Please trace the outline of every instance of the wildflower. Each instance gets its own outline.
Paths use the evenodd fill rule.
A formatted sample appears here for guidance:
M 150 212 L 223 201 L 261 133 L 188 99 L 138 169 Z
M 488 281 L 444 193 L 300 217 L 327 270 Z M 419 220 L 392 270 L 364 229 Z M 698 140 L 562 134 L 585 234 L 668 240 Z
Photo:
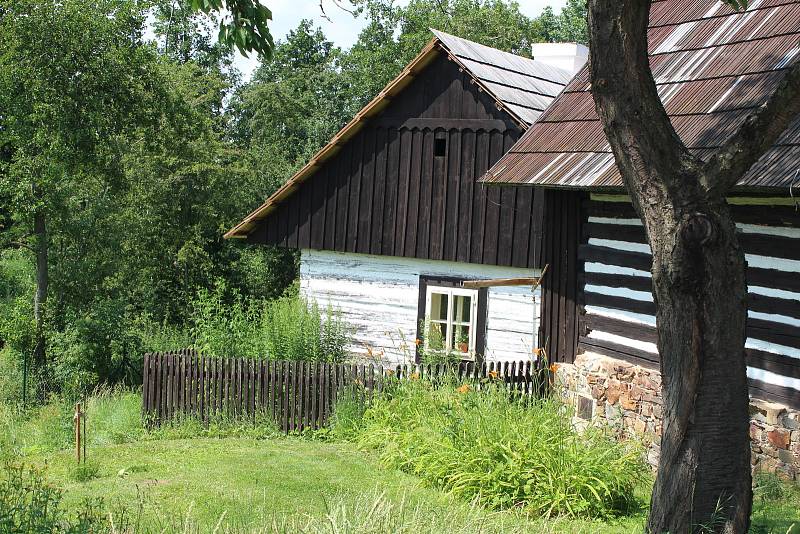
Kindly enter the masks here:
M 373 352 L 371 347 L 368 346 L 366 347 L 368 356 L 371 357 L 373 356 Z
M 471 388 L 470 387 L 468 384 L 465 384 L 456 389 L 458 392 L 462 394 L 469 392 Z
M 419 346 L 421 343 L 421 339 L 417 338 L 416 338 L 414 342 L 416 346 Z
M 556 363 L 554 363 L 549 366 L 550 373 L 556 373 L 559 367 L 560 366 Z
M 499 374 L 497 371 L 489 371 L 488 374 L 488 376 L 490 379 L 494 379 L 498 378 Z
M 389 376 L 393 376 L 394 374 L 394 370 L 389 369 L 387 370 L 386 371 L 386 375 Z
M 409 378 L 412 380 L 418 380 L 420 375 L 419 374 L 418 372 L 414 372 L 413 374 L 412 372 Z
M 541 355 L 542 349 L 537 347 L 532 349 L 532 353 L 537 357 Z

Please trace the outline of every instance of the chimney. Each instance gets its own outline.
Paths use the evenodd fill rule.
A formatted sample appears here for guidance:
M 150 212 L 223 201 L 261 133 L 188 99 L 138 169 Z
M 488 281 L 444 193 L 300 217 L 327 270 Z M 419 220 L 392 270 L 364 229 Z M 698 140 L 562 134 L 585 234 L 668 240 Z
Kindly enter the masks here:
M 569 72 L 574 75 L 581 69 L 588 59 L 589 50 L 586 46 L 576 43 L 536 43 L 532 45 L 532 51 L 533 59 Z

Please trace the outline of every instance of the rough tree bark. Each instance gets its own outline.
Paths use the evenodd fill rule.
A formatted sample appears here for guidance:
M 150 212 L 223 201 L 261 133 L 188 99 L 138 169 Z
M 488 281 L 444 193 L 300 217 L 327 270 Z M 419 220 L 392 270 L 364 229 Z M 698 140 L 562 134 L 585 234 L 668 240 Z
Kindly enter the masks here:
M 725 196 L 737 181 L 775 141 L 800 110 L 800 64 L 796 63 L 771 98 L 730 138 L 711 161 L 704 162 L 691 155 L 676 134 L 658 96 L 647 53 L 647 28 L 650 0 L 591 0 L 589 7 L 591 82 L 597 111 L 633 204 L 645 227 L 653 255 L 653 295 L 657 307 L 658 347 L 661 357 L 664 409 L 661 454 L 648 523 L 648 531 L 680 533 L 698 531 L 701 525 L 719 532 L 743 533 L 748 530 L 752 499 L 748 426 L 748 392 L 744 351 L 746 310 L 745 262 Z
M 46 341 L 44 329 L 44 308 L 47 298 L 49 281 L 47 220 L 43 209 L 38 209 L 34 215 L 34 230 L 33 235 L 35 239 L 34 247 L 36 262 L 36 282 L 34 298 L 35 342 L 33 362 L 36 368 L 41 369 L 46 361 Z

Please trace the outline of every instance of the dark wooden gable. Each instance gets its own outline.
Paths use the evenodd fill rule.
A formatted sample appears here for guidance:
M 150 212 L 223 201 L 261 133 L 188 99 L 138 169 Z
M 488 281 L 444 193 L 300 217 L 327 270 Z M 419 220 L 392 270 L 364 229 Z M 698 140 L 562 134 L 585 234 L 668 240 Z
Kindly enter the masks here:
M 337 154 L 326 161 L 248 235 L 249 242 L 291 247 L 523 267 L 540 267 L 544 192 L 530 188 L 487 188 L 476 182 L 518 139 L 522 131 L 457 65 L 441 54 L 377 116 L 347 142 Z

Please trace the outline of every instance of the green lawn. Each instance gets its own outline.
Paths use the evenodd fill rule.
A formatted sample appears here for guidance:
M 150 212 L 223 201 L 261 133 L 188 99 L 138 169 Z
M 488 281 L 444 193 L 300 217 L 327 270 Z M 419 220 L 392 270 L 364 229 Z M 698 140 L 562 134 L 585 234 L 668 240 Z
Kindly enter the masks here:
M 68 451 L 28 458 L 36 464 L 47 464 L 48 479 L 65 489 L 65 505 L 75 504 L 86 497 L 103 497 L 112 508 L 121 504 L 134 511 L 144 501 L 145 524 L 154 527 L 165 524 L 182 531 L 181 520 L 188 515 L 201 531 L 210 531 L 224 514 L 223 524 L 245 530 L 261 528 L 286 520 L 303 523 L 309 516 L 320 519 L 338 506 L 360 515 L 369 514 L 378 495 L 385 494 L 384 504 L 394 508 L 392 520 L 404 524 L 425 521 L 428 528 L 444 532 L 477 532 L 479 527 L 485 532 L 583 532 L 626 533 L 641 528 L 643 516 L 625 519 L 614 524 L 574 521 L 534 521 L 517 514 L 478 511 L 437 491 L 422 487 L 414 477 L 381 468 L 373 458 L 349 446 L 294 438 L 281 438 L 268 440 L 195 438 L 184 440 L 145 441 L 130 444 L 95 447 L 89 451 L 90 464 L 97 467 L 97 477 L 84 482 L 75 481 L 73 457 Z

